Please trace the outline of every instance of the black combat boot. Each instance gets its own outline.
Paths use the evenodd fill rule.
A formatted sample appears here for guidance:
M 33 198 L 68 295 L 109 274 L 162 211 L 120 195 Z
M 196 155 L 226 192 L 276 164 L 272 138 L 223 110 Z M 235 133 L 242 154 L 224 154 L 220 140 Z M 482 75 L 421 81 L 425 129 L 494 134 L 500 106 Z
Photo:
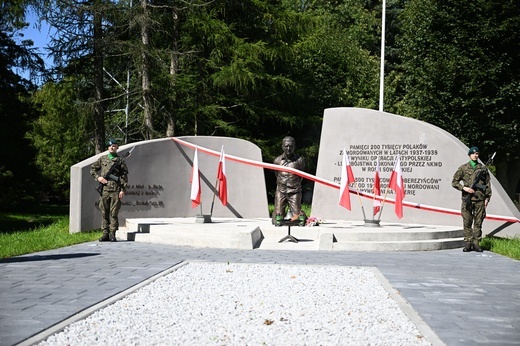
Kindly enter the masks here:
M 479 242 L 477 240 L 475 243 L 474 241 L 473 248 L 476 252 L 483 252 L 482 248 L 479 246 Z
M 470 242 L 466 242 L 465 245 L 464 249 L 463 247 L 463 252 L 470 252 L 472 249 L 472 244 Z
M 111 242 L 115 242 L 117 241 L 115 233 L 115 231 L 110 231 L 109 236 L 110 243 Z
M 104 232 L 102 236 L 99 240 L 101 242 L 109 241 L 109 236 L 108 232 Z

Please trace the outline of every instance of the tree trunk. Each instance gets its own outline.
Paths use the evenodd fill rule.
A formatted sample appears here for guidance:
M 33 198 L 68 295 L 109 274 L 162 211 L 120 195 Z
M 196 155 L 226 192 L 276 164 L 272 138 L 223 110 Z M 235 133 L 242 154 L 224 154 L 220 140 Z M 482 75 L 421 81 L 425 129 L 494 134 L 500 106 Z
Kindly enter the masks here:
M 102 15 L 94 8 L 94 26 L 93 30 L 94 36 L 94 45 L 93 49 L 94 59 L 95 96 L 94 117 L 94 138 L 95 152 L 100 153 L 106 150 L 105 145 L 105 134 L 104 111 L 104 99 L 103 70 L 103 44 Z
M 178 68 L 178 44 L 179 34 L 177 26 L 178 20 L 177 14 L 175 13 L 175 9 L 172 10 L 173 18 L 173 29 L 172 52 L 170 60 L 170 72 L 171 78 L 170 82 L 171 86 L 172 94 L 170 101 L 170 112 L 167 113 L 166 120 L 167 124 L 166 135 L 167 137 L 171 137 L 175 136 L 175 110 L 176 96 L 175 90 L 176 84 L 176 80 Z
M 154 138 L 153 114 L 152 109 L 151 95 L 150 68 L 148 59 L 149 51 L 149 45 L 150 41 L 149 36 L 149 15 L 147 5 L 147 0 L 141 0 L 141 4 L 143 11 L 143 20 L 141 24 L 141 31 L 142 49 L 141 53 L 142 61 L 141 73 L 142 83 L 142 92 L 144 115 L 144 135 L 145 139 L 150 139 Z

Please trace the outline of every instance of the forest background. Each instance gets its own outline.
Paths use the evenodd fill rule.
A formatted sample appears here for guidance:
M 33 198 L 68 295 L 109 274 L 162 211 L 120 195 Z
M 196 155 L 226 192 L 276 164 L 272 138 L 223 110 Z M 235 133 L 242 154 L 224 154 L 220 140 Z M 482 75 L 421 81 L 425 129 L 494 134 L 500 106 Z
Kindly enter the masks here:
M 199 135 L 236 137 L 251 141 L 261 147 L 266 163 L 281 153 L 281 139 L 288 134 L 296 138 L 299 153 L 307 158 L 309 173 L 315 173 L 323 110 L 332 107 L 378 108 L 382 18 L 382 1 L 354 0 L 123 0 L 0 0 L 0 144 L 3 152 L 0 161 L 0 210 L 13 210 L 44 202 L 68 203 L 70 166 L 106 149 L 106 139 L 116 138 L 125 143 L 169 136 Z M 520 2 L 513 0 L 386 0 L 384 111 L 418 119 L 443 128 L 469 146 L 478 145 L 484 162 L 495 150 L 494 173 L 513 201 L 517 201 L 520 188 L 519 104 L 520 100 Z M 53 67 L 45 70 L 43 57 L 33 46 L 33 42 L 22 37 L 29 11 L 52 28 L 52 36 L 44 53 L 53 60 Z M 274 193 L 274 176 L 266 172 L 269 197 Z M 304 189 L 313 190 L 307 181 Z

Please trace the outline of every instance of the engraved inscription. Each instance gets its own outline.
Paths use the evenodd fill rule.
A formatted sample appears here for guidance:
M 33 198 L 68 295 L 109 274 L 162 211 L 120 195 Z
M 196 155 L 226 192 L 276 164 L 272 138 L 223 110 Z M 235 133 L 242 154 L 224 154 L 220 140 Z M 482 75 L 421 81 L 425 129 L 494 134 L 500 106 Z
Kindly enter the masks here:
M 133 184 L 129 185 L 126 191 L 126 195 L 122 202 L 123 207 L 124 206 L 145 207 L 160 208 L 166 207 L 164 201 L 158 199 L 164 190 L 163 186 L 159 184 Z M 99 201 L 96 201 L 95 205 L 98 206 L 99 205 Z
M 408 196 L 416 196 L 420 191 L 431 190 L 439 190 L 443 179 L 438 177 L 443 164 L 439 156 L 439 150 L 431 145 L 427 144 L 393 144 L 385 143 L 383 144 L 351 144 L 346 150 L 356 179 L 353 187 L 363 192 L 372 193 L 374 178 L 378 159 L 381 173 L 390 173 L 394 168 L 396 157 L 400 155 L 401 168 L 405 185 L 405 194 Z M 343 148 L 338 150 L 338 159 L 334 165 L 340 167 L 342 163 Z M 389 181 L 389 176 L 380 176 L 381 186 L 387 186 Z M 336 175 L 333 180 L 339 183 L 342 177 Z M 389 190 L 387 194 L 393 194 L 393 190 Z

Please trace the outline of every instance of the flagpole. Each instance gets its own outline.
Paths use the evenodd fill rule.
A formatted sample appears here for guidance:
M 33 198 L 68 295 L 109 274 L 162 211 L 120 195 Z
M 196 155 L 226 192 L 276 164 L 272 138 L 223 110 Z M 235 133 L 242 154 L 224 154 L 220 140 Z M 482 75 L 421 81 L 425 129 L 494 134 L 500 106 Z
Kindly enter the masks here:
M 210 212 L 210 215 L 212 215 L 215 199 L 217 192 L 217 187 L 219 192 L 219 197 L 225 206 L 227 203 L 227 198 L 226 196 L 225 201 L 222 201 L 221 190 L 222 189 L 226 190 L 227 188 L 224 183 L 222 187 L 220 183 L 222 178 L 221 176 L 221 172 L 225 181 L 225 170 L 224 161 L 225 157 L 224 150 L 224 145 L 222 145 L 221 150 L 221 154 L 219 160 L 218 168 L 217 170 L 217 174 L 212 201 Z M 225 192 L 225 193 L 227 197 L 227 192 Z
M 373 190 L 374 195 L 373 196 L 373 201 L 372 205 L 376 204 L 375 203 L 375 194 Z M 372 211 L 373 216 L 372 214 L 372 220 L 375 220 L 375 216 L 373 212 Z
M 373 208 L 374 208 L 376 198 L 375 197 L 376 193 L 375 188 L 376 181 L 374 177 L 374 182 L 372 187 L 373 197 L 373 204 L 372 202 Z M 379 167 L 379 157 L 377 158 L 376 169 L 376 175 L 378 178 L 379 179 L 378 171 Z M 372 220 L 375 220 L 375 215 L 373 211 L 372 214 Z M 380 191 L 377 192 L 380 194 Z
M 214 192 L 211 206 L 210 211 L 210 215 L 211 217 L 214 206 L 215 199 L 217 191 L 217 188 L 219 181 L 218 177 L 217 177 L 214 189 Z
M 386 0 L 383 0 L 382 9 L 382 24 L 381 41 L 380 76 L 380 84 L 379 111 L 383 111 L 384 89 L 384 67 L 385 45 L 385 33 L 386 11 Z
M 387 186 L 386 189 L 384 197 L 382 202 L 381 205 L 380 211 L 378 217 L 378 221 L 380 221 L 380 219 L 384 206 L 387 196 L 389 188 L 389 186 Z
M 383 209 L 387 196 L 389 188 L 390 182 L 391 182 L 390 179 L 386 188 L 385 194 L 382 202 L 380 212 L 378 218 L 379 221 L 383 210 Z M 397 165 L 399 154 L 396 158 L 392 172 L 397 168 Z
M 358 186 L 356 181 L 354 181 L 354 185 L 356 189 L 357 194 L 362 211 L 364 218 L 364 220 L 366 220 L 366 216 L 363 205 L 362 204 L 362 203 L 359 192 Z

